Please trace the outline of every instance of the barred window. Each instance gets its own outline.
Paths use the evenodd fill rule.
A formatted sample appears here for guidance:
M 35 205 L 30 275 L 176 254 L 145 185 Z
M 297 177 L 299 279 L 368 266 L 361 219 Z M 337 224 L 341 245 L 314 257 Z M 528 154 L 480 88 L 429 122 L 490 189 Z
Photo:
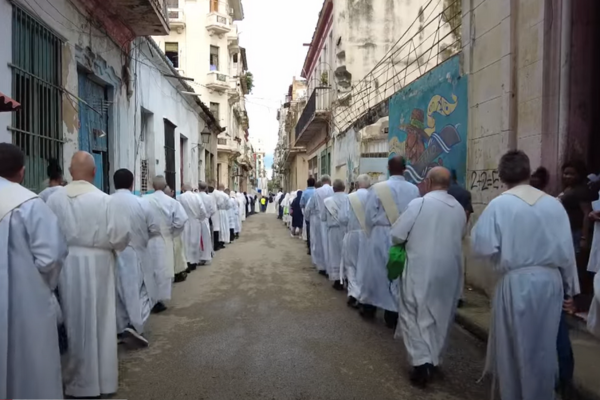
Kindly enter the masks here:
M 62 127 L 62 40 L 23 9 L 13 5 L 12 24 L 12 83 L 12 97 L 22 105 L 21 109 L 13 114 L 11 130 L 13 143 L 21 148 L 26 156 L 26 170 L 23 185 L 39 193 L 44 187 L 47 166 L 50 159 L 56 159 L 62 165 L 63 136 Z

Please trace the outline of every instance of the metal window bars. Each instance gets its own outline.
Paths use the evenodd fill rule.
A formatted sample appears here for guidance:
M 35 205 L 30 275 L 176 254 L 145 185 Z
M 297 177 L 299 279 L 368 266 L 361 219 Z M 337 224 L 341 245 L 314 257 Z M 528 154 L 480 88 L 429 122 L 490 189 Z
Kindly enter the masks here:
M 62 115 L 62 40 L 19 6 L 13 5 L 12 24 L 12 61 L 9 65 L 12 69 L 12 94 L 15 100 L 21 103 L 21 109 L 13 113 L 12 124 L 8 129 L 12 132 L 12 141 L 26 154 L 26 167 L 23 185 L 31 190 L 38 192 L 42 190 L 46 179 L 46 171 L 49 160 L 55 159 L 62 165 L 63 146 Z
M 368 113 L 371 108 L 391 97 L 400 90 L 454 55 L 459 53 L 461 49 L 461 0 L 430 0 L 419 12 L 417 17 L 397 42 L 366 76 L 354 85 L 350 91 L 339 95 L 334 114 L 333 122 L 339 133 L 346 132 L 352 124 Z

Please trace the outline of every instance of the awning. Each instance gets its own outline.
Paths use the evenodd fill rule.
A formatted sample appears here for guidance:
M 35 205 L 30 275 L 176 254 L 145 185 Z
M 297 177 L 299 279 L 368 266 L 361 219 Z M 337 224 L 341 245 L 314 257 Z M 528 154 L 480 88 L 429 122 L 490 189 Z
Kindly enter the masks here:
M 0 112 L 14 111 L 18 110 L 21 106 L 20 103 L 19 103 L 7 96 L 0 92 Z

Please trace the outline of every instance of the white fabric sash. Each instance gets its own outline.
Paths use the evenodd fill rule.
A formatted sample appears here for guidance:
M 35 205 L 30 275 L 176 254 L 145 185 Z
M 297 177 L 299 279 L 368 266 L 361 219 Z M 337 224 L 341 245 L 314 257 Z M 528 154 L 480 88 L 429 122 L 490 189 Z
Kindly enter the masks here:
M 38 197 L 36 194 L 20 185 L 16 183 L 10 183 L 2 188 L 0 191 L 0 221 L 13 210 L 29 200 Z
M 356 192 L 349 195 L 349 200 L 353 210 L 363 231 L 366 232 L 366 220 L 364 208 L 357 193 Z
M 531 206 L 535 205 L 538 201 L 547 194 L 529 185 L 519 185 L 511 189 L 502 193 L 502 195 L 511 195 L 515 196 L 519 198 Z
M 384 182 L 380 182 L 374 185 L 373 188 L 375 192 L 378 196 L 381 202 L 387 217 L 392 226 L 400 216 L 398 209 L 394 201 L 391 190 L 389 186 L 385 180 Z
M 338 216 L 339 210 L 337 206 L 337 203 L 330 197 L 324 201 L 324 204 L 327 209 L 335 220 L 338 221 Z M 332 200 L 328 201 L 326 201 L 330 199 Z
M 72 198 L 77 197 L 84 194 L 93 192 L 99 190 L 92 184 L 86 181 L 73 181 L 65 187 L 66 192 L 68 196 Z

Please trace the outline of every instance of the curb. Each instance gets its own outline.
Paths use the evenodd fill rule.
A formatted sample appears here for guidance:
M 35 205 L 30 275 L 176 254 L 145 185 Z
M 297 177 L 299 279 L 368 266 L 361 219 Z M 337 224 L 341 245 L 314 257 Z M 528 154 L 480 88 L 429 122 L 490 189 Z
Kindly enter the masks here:
M 487 344 L 488 336 L 488 330 L 478 325 L 471 319 L 461 313 L 460 309 L 458 309 L 455 315 L 455 323 L 456 323 L 472 335 L 483 342 Z M 581 385 L 575 380 L 574 385 L 574 391 L 573 396 L 565 400 L 600 400 L 599 396 L 591 392 Z M 570 319 L 569 324 L 572 327 L 578 323 L 574 318 Z M 580 320 L 578 324 L 581 324 Z

